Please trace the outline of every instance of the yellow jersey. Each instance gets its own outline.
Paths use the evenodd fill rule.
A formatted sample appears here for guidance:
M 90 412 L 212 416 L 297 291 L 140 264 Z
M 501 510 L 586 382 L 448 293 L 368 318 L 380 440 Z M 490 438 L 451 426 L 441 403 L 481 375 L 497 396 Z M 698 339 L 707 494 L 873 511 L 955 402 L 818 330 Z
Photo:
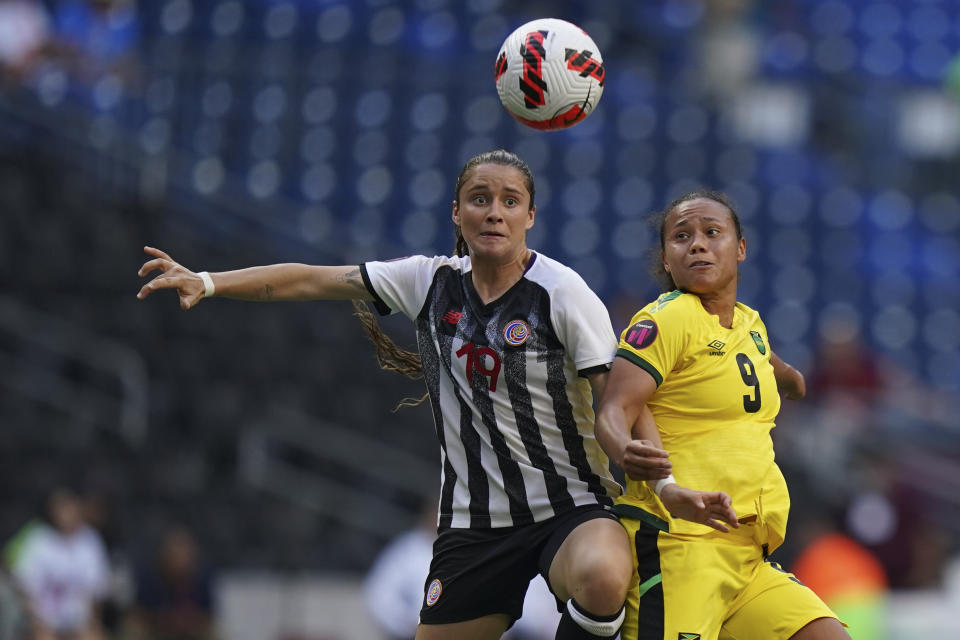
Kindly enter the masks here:
M 696 490 L 728 492 L 738 516 L 766 528 L 770 552 L 783 541 L 790 501 L 784 479 L 775 461 L 770 433 L 780 406 L 765 327 L 756 310 L 737 302 L 731 330 L 721 326 L 718 316 L 708 313 L 697 295 L 675 291 L 664 294 L 638 312 L 621 335 L 617 354 L 642 368 L 654 378 L 658 387 L 648 404 L 655 418 L 665 448 L 669 453 L 677 483 Z M 637 506 L 667 522 L 670 533 L 699 535 L 714 531 L 707 526 L 672 518 L 648 484 L 628 479 L 626 492 L 617 502 Z

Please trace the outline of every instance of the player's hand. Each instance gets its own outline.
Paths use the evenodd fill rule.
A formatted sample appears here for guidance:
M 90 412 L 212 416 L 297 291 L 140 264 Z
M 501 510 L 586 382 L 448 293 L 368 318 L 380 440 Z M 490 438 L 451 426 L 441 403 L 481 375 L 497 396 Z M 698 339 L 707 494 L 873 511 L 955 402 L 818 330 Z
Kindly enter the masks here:
M 162 272 L 142 287 L 136 296 L 140 300 L 144 299 L 156 290 L 165 289 L 176 289 L 179 297 L 181 308 L 185 310 L 192 308 L 204 297 L 205 289 L 203 281 L 200 276 L 176 262 L 167 253 L 152 247 L 144 247 L 144 252 L 155 257 L 143 264 L 138 272 L 139 276 L 144 277 L 157 270 Z
M 802 373 L 795 369 L 792 369 L 791 373 L 796 375 L 791 375 L 783 389 L 785 393 L 786 398 L 793 400 L 799 400 L 804 398 L 806 394 L 805 378 Z
M 804 398 L 806 393 L 805 379 L 803 375 L 800 371 L 783 361 L 776 353 L 771 351 L 770 358 L 770 362 L 773 368 L 778 391 L 784 392 L 786 398 L 793 400 L 798 400 Z
M 740 527 L 735 510 L 731 507 L 731 498 L 725 492 L 704 492 L 690 489 L 671 482 L 662 488 L 660 499 L 673 517 L 682 519 L 706 525 L 723 532 L 729 532 L 728 524 L 735 528 Z
M 620 466 L 629 478 L 637 481 L 652 480 L 657 480 L 668 477 L 672 470 L 672 464 L 669 459 L 669 452 L 652 445 L 650 441 L 641 439 L 634 439 L 627 443 Z

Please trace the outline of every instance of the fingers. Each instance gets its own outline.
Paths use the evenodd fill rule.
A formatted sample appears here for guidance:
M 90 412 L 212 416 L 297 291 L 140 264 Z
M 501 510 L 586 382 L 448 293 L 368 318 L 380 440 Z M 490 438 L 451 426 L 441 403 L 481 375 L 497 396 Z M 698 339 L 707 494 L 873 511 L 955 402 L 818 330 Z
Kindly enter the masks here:
M 169 258 L 157 258 L 146 262 L 145 262 L 138 272 L 138 276 L 145 276 L 156 270 L 160 270 L 161 272 L 165 272 L 176 264 L 169 260 Z
M 625 467 L 634 467 L 651 470 L 664 470 L 669 473 L 672 469 L 672 464 L 669 459 L 657 457 L 650 457 L 638 454 L 634 452 L 628 451 L 624 454 L 623 462 Z
M 626 446 L 622 463 L 625 472 L 634 480 L 655 480 L 668 477 L 672 471 L 672 464 L 669 459 L 669 452 L 653 446 L 647 440 L 631 440 Z
M 173 277 L 169 276 L 158 276 L 143 286 L 137 295 L 137 298 L 142 300 L 155 291 L 161 289 L 178 289 L 184 285 L 187 279 L 182 276 L 177 276 Z
M 647 459 L 639 458 L 632 458 L 624 457 L 623 466 L 624 471 L 631 479 L 640 481 L 651 480 L 658 480 L 666 478 L 671 474 L 671 467 L 669 462 L 651 461 Z
M 660 480 L 666 478 L 670 475 L 670 471 L 668 470 L 640 468 L 632 468 L 627 465 L 624 469 L 626 474 L 631 480 L 638 481 L 643 481 Z
M 145 246 L 144 248 L 144 252 L 155 257 L 164 259 L 168 260 L 172 262 L 172 258 L 168 254 L 161 250 L 153 247 Z
M 721 522 L 711 518 L 706 520 L 702 523 L 714 529 L 725 533 L 729 533 L 729 528 Z
M 730 496 L 723 492 L 712 492 L 701 494 L 707 507 L 705 507 L 710 517 L 719 519 L 729 524 L 735 528 L 739 528 L 740 524 L 737 517 L 736 511 L 733 509 Z
M 155 290 L 168 287 L 157 284 L 157 280 L 156 279 L 142 286 L 140 290 L 137 294 L 137 299 L 142 300 L 149 296 Z
M 648 440 L 643 440 L 635 439 L 627 443 L 626 448 L 627 451 L 644 457 L 659 458 L 669 458 L 669 453 L 665 450 L 653 446 Z

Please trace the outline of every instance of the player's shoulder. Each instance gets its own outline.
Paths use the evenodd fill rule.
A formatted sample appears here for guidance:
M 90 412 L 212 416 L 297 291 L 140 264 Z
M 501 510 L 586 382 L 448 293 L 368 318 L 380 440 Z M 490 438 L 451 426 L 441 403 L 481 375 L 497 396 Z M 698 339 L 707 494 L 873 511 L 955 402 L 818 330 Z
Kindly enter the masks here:
M 764 324 L 758 311 L 743 303 L 738 301 L 736 304 L 736 310 L 745 320 L 747 325 Z
M 678 290 L 662 293 L 662 294 L 639 310 L 634 316 L 649 316 L 657 318 L 670 319 L 674 321 L 684 317 L 692 317 L 700 308 L 699 301 L 695 295 Z
M 470 270 L 470 261 L 469 257 L 439 255 L 429 256 L 416 254 L 372 261 L 365 264 L 381 265 L 385 267 L 391 267 L 408 268 L 416 270 L 425 270 L 434 272 L 444 267 L 448 267 L 464 273 Z
M 575 290 L 592 292 L 582 277 L 570 267 L 558 261 L 536 251 L 530 258 L 534 261 L 523 276 L 528 280 L 539 285 L 552 294 L 556 292 L 560 293 Z
M 525 277 L 530 280 L 545 285 L 555 286 L 559 283 L 569 280 L 583 281 L 579 274 L 571 268 L 557 260 L 538 252 L 533 252 L 531 256 L 533 263 L 529 265 Z

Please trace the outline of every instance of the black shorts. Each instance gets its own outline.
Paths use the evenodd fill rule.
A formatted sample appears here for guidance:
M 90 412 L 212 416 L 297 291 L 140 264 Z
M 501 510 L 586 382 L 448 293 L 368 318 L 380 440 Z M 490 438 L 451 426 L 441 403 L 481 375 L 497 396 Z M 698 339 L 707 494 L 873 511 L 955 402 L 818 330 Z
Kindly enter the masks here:
M 529 583 L 539 571 L 550 584 L 548 577 L 550 565 L 559 547 L 573 529 L 584 522 L 597 518 L 618 519 L 603 505 L 585 505 L 544 521 L 528 525 L 487 529 L 471 529 L 457 528 L 441 530 L 434 544 L 430 571 L 425 583 L 425 595 L 419 618 L 423 624 L 445 624 L 470 620 L 492 614 L 507 614 L 512 623 L 521 617 L 525 594 Z

